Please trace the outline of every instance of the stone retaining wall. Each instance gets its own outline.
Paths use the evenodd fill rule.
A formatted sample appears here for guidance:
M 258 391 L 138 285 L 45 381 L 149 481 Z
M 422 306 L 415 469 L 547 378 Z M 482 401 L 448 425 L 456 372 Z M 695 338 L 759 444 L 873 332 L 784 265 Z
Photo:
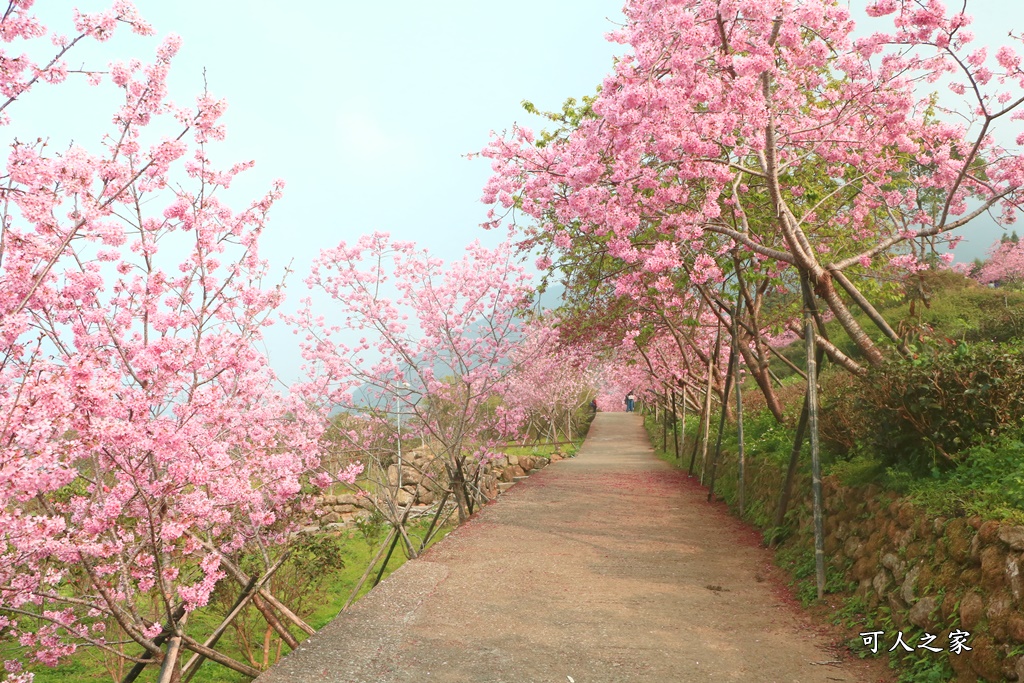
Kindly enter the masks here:
M 442 494 L 446 479 L 442 463 L 426 451 L 418 450 L 407 454 L 402 463 L 400 480 L 398 464 L 389 465 L 387 472 L 389 490 L 385 493 L 403 507 L 412 501 L 414 508 L 426 508 L 436 503 Z M 562 455 L 555 453 L 549 457 L 502 455 L 485 463 L 479 479 L 480 491 L 490 500 L 494 500 L 512 484 L 549 464 L 563 459 Z M 353 526 L 357 519 L 369 517 L 383 501 L 375 500 L 371 494 L 324 495 L 318 502 L 317 508 L 320 512 L 319 521 L 321 525 Z
M 916 648 L 925 632 L 939 636 L 931 645 L 943 648 L 935 657 L 946 656 L 959 682 L 1024 680 L 1024 527 L 972 517 L 931 517 L 896 495 L 873 486 L 853 488 L 839 486 L 835 479 L 824 479 L 825 554 L 829 572 L 843 572 L 854 589 L 846 597 L 859 596 L 875 616 L 869 618 L 862 631 L 882 630 L 886 614 L 878 608 L 887 607 L 894 629 L 903 631 L 905 643 Z M 782 473 L 761 463 L 749 469 L 748 504 L 766 512 L 775 510 Z M 791 515 L 797 515 L 798 533 L 786 543 L 812 544 L 813 530 L 809 482 L 798 482 Z M 965 644 L 973 649 L 957 654 L 949 652 L 948 634 L 957 628 L 971 633 Z M 726 457 L 721 481 L 736 481 L 735 462 Z M 895 643 L 896 633 L 885 633 L 885 651 Z M 727 501 L 734 497 L 734 486 L 725 489 Z

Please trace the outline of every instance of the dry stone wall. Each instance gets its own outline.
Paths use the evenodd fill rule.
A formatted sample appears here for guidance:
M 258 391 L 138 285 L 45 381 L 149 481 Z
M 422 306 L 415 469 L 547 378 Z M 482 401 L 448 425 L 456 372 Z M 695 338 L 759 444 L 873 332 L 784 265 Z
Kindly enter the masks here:
M 352 527 L 358 519 L 369 517 L 374 510 L 385 505 L 384 497 L 389 497 L 402 507 L 413 502 L 414 508 L 428 508 L 438 502 L 443 494 L 447 481 L 442 461 L 426 451 L 418 449 L 407 454 L 400 469 L 397 463 L 387 467 L 388 490 L 378 497 L 368 493 L 335 495 L 325 495 L 318 502 L 319 522 L 322 526 Z M 560 453 L 553 453 L 550 457 L 534 456 L 501 455 L 484 463 L 478 481 L 480 492 L 491 502 L 517 482 L 551 463 L 565 459 Z
M 865 599 L 869 607 L 888 606 L 894 626 L 919 636 L 925 632 L 946 637 L 951 630 L 960 629 L 971 633 L 967 643 L 972 649 L 959 654 L 945 653 L 961 681 L 1024 681 L 1024 576 L 1024 527 L 971 517 L 930 517 L 908 502 L 874 488 L 844 488 L 829 480 L 825 489 L 825 550 L 834 570 L 845 570 L 856 585 L 856 594 Z M 809 510 L 804 510 L 805 533 L 809 532 Z
M 983 520 L 979 517 L 933 517 L 892 493 L 876 487 L 842 487 L 832 478 L 824 479 L 825 549 L 829 572 L 843 572 L 853 591 L 847 596 L 859 596 L 875 616 L 863 625 L 863 631 L 881 630 L 887 611 L 894 630 L 903 630 L 905 641 L 914 648 L 925 633 L 936 634 L 943 651 L 934 655 L 947 657 L 958 682 L 993 681 L 1024 681 L 1024 526 Z M 748 481 L 748 505 L 763 511 L 774 511 L 782 475 L 761 462 L 751 469 Z M 812 544 L 813 530 L 809 486 L 806 481 L 796 486 L 803 494 L 794 501 L 792 514 L 797 516 L 798 533 L 786 543 Z M 955 655 L 948 650 L 948 634 L 957 628 L 971 633 L 965 644 L 972 648 Z M 735 481 L 735 463 L 726 462 L 722 479 Z M 896 633 L 886 633 L 886 651 L 895 641 Z M 734 491 L 726 489 L 727 501 Z

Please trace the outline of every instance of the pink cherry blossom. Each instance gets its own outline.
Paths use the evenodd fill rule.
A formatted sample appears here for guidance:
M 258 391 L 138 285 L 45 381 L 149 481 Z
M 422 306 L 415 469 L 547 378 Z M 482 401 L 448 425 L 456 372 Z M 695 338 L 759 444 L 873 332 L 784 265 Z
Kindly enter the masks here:
M 902 347 L 881 315 L 872 317 L 889 339 L 881 349 L 863 329 L 850 308 L 866 300 L 860 292 L 873 264 L 888 264 L 905 274 L 925 267 L 929 255 L 988 211 L 1008 223 L 1015 218 L 1024 185 L 1024 157 L 1020 152 L 1024 76 L 1017 47 L 977 48 L 959 3 L 950 11 L 941 1 L 880 0 L 867 4 L 866 14 L 888 23 L 887 30 L 856 38 L 853 10 L 829 0 L 738 0 L 729 3 L 700 0 L 636 0 L 625 5 L 626 23 L 608 39 L 629 46 L 577 122 L 553 133 L 542 146 L 518 127 L 494 137 L 482 154 L 492 160 L 493 174 L 484 188 L 484 201 L 493 205 L 489 226 L 521 212 L 533 221 L 520 233 L 521 249 L 542 252 L 541 266 L 569 265 L 614 261 L 613 300 L 643 301 L 651 287 L 667 298 L 670 284 L 645 275 L 685 271 L 675 283 L 695 319 L 699 306 L 713 307 L 708 286 L 727 282 L 722 303 L 729 309 L 744 270 L 755 267 L 757 279 L 775 278 L 775 293 L 792 292 L 802 273 L 809 278 L 820 307 L 834 316 L 869 364 Z M 830 347 L 832 361 L 860 374 L 862 363 Z M 638 327 L 663 325 L 656 315 L 649 315 Z M 949 92 L 933 99 L 939 82 L 949 85 Z M 1020 136 L 1016 147 L 997 142 Z M 759 320 L 744 329 L 767 329 Z M 751 341 L 762 350 L 758 332 Z
M 220 138 L 223 103 L 205 95 L 188 116 L 167 99 L 167 77 L 179 40 L 165 39 L 151 64 L 134 61 L 109 68 L 122 96 L 96 146 L 54 147 L 52 142 L 13 142 L 8 152 L 0 224 L 0 590 L 0 630 L 23 645 L 26 659 L 53 665 L 83 642 L 104 650 L 104 627 L 114 623 L 150 658 L 160 659 L 164 652 L 152 639 L 166 627 L 188 631 L 192 624 L 167 624 L 167 615 L 203 606 L 225 574 L 225 563 L 244 550 L 268 551 L 287 540 L 305 505 L 299 489 L 319 467 L 319 443 L 326 418 L 297 397 L 280 395 L 262 350 L 262 332 L 282 298 L 279 288 L 264 286 L 268 266 L 258 252 L 258 240 L 281 189 L 280 184 L 238 211 L 221 202 L 220 192 L 247 164 L 199 175 L 184 167 L 183 158 L 207 159 L 206 141 Z M 74 15 L 77 37 L 52 39 L 57 51 L 51 62 L 0 71 L 0 109 L 13 117 L 38 80 L 63 81 L 65 54 L 84 39 L 110 40 L 120 24 L 146 35 L 152 32 L 128 2 L 119 1 L 107 12 Z M 14 2 L 0 21 L 0 40 L 48 40 L 47 32 L 28 12 L 31 2 Z M 5 663 L 9 681 L 23 679 L 19 664 Z M 352 482 L 357 466 L 338 475 Z
M 361 236 L 353 246 L 344 243 L 320 253 L 306 282 L 310 288 L 326 294 L 337 309 L 327 320 L 313 313 L 311 301 L 290 321 L 305 338 L 302 347 L 309 379 L 295 390 L 309 403 L 348 410 L 359 427 L 346 433 L 351 448 L 373 457 L 382 439 L 393 439 L 398 420 L 402 420 L 402 434 L 419 437 L 445 464 L 463 520 L 471 513 L 476 502 L 471 486 L 480 470 L 478 457 L 497 436 L 497 418 L 488 405 L 513 367 L 509 361 L 522 325 L 517 316 L 527 302 L 529 276 L 515 262 L 508 244 L 491 251 L 476 243 L 469 245 L 463 258 L 449 265 L 409 242 L 392 241 L 385 232 Z

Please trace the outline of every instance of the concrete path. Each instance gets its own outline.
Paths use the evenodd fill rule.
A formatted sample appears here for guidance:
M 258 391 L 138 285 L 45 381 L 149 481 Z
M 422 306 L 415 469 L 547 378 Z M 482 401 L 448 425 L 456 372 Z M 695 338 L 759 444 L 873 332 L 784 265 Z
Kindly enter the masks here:
M 261 683 L 400 683 L 433 681 L 487 683 L 582 683 L 732 681 L 832 683 L 875 680 L 858 660 L 839 664 L 822 637 L 788 601 L 771 575 L 770 558 L 747 528 L 704 500 L 705 492 L 653 455 L 638 415 L 622 413 L 599 413 L 578 457 L 551 465 L 515 487 L 419 559 L 405 564 L 381 585 L 257 680 Z

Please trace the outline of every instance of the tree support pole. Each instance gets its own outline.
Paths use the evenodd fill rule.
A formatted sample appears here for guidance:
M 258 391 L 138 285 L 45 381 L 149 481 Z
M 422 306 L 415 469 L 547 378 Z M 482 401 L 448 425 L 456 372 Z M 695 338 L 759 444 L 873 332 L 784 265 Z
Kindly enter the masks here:
M 707 389 L 705 396 L 703 435 L 701 442 L 702 446 L 702 466 L 700 479 L 700 483 L 703 484 L 705 475 L 707 468 L 707 461 L 708 441 L 710 434 L 711 393 L 713 388 L 713 371 L 718 362 L 720 356 L 721 342 L 721 324 L 719 321 L 714 352 L 709 360 L 708 368 Z
M 253 604 L 271 627 L 292 650 L 297 650 L 299 643 L 274 613 L 272 608 L 260 598 L 258 592 L 252 599 Z
M 176 607 L 172 614 L 172 624 L 165 626 L 163 632 L 153 639 L 154 644 L 160 647 L 173 635 L 174 624 L 184 617 L 185 613 L 185 607 L 183 603 Z M 122 680 L 122 683 L 131 683 L 136 680 L 148 664 L 144 663 L 136 663 L 133 667 L 125 676 Z
M 818 418 L 817 371 L 816 363 L 817 357 L 815 345 L 815 325 L 813 315 L 815 305 L 806 273 L 802 273 L 802 285 L 804 301 L 805 340 L 807 359 L 807 390 L 808 426 L 810 433 L 812 472 L 812 482 L 815 561 L 817 596 L 820 601 L 824 597 L 825 581 L 823 523 L 822 485 L 819 446 Z
M 377 553 L 368 565 L 364 573 L 354 588 L 350 596 L 341 611 L 345 611 L 354 601 L 359 591 L 362 587 L 374 567 L 392 541 L 397 535 L 397 529 L 392 527 Z
M 420 546 L 418 552 L 422 553 L 434 530 L 440 516 L 448 499 L 451 494 L 446 491 L 441 500 L 437 510 L 424 536 L 423 541 Z
M 387 565 L 400 539 L 400 537 L 396 534 L 393 539 L 387 554 L 381 564 L 379 571 L 372 584 L 371 588 L 377 586 L 381 580 Z
M 238 597 L 227 616 L 204 643 L 206 647 L 214 648 L 221 635 L 234 620 L 244 607 L 255 594 L 254 588 L 258 578 L 254 576 Z M 206 658 L 195 653 L 182 670 L 181 678 L 184 683 L 188 683 Z
M 182 639 L 181 635 L 173 635 L 168 642 L 167 652 L 156 683 L 171 683 L 174 674 Z
M 676 395 L 674 387 L 671 391 L 673 429 L 674 451 L 676 461 L 680 459 L 680 449 L 678 429 L 678 421 Z
M 782 528 L 790 499 L 800 454 L 806 431 L 808 419 L 808 403 L 806 393 L 796 430 L 796 432 L 785 479 L 782 487 L 775 517 L 774 527 L 778 530 Z M 770 547 L 775 547 L 779 541 L 779 535 L 777 531 L 770 542 Z M 821 359 L 822 351 L 818 349 L 816 361 Z
M 309 635 L 314 635 L 317 631 L 307 624 L 272 594 L 268 588 L 264 586 L 258 590 L 258 595 L 262 598 L 296 626 Z M 210 552 L 219 556 L 221 563 L 226 572 L 232 576 L 239 585 L 246 586 L 250 580 L 249 576 L 227 557 L 221 553 L 207 540 L 195 534 L 189 533 L 189 536 L 205 547 Z
M 668 451 L 668 430 L 667 432 L 669 415 L 668 414 L 667 405 L 666 409 L 662 411 L 662 448 L 667 456 Z M 666 393 L 665 398 L 665 402 L 668 403 L 668 396 Z
M 731 383 L 733 378 L 737 355 L 734 348 L 730 352 L 725 378 L 725 384 L 723 394 L 724 399 L 721 405 L 721 409 L 720 422 L 716 442 L 715 451 L 711 463 L 711 467 L 709 483 L 709 489 L 707 498 L 708 502 L 712 502 L 714 498 L 717 464 L 720 456 L 727 411 L 728 397 L 731 390 Z
M 738 357 L 734 367 L 735 376 L 734 381 L 736 396 L 737 424 L 738 454 L 738 479 L 737 488 L 739 516 L 743 517 L 745 509 L 745 460 L 742 393 L 741 389 L 739 361 Z M 740 351 L 739 330 L 739 318 L 742 314 L 744 301 L 742 297 L 738 297 L 734 312 L 733 327 L 733 344 L 734 352 L 738 355 Z

